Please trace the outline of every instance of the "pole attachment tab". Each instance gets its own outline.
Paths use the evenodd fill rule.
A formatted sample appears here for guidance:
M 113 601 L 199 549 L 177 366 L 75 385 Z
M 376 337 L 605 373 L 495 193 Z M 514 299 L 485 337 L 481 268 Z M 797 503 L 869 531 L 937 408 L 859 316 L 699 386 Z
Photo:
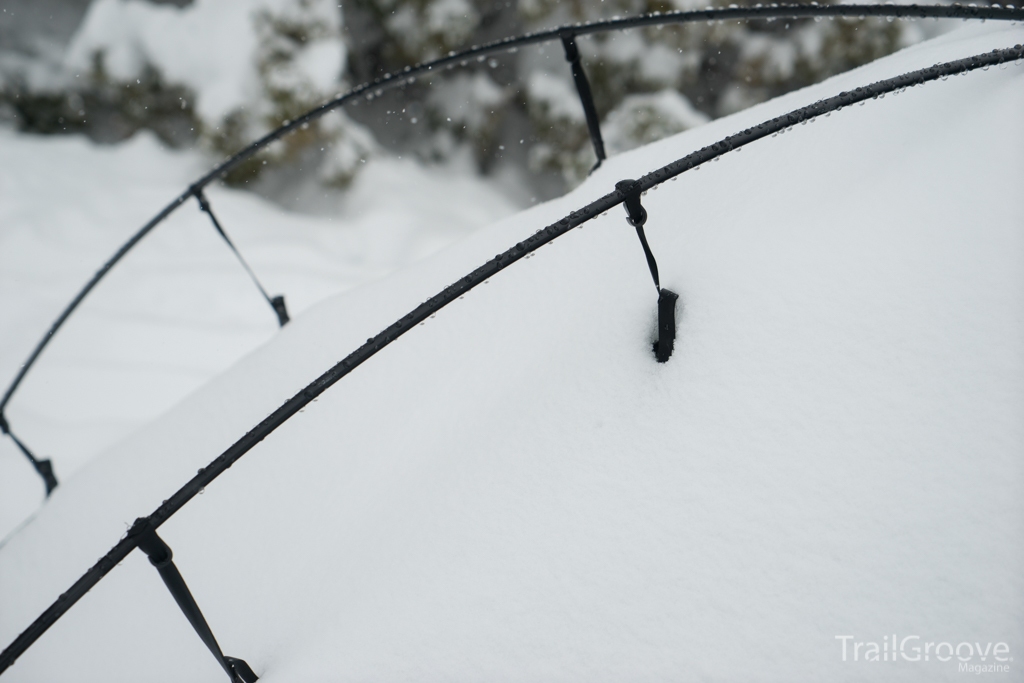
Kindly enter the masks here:
M 256 683 L 258 678 L 251 668 L 244 660 L 224 655 L 201 611 L 174 562 L 172 549 L 159 537 L 147 518 L 138 518 L 129 531 L 129 535 L 138 535 L 138 548 L 148 556 L 150 562 L 157 570 L 175 601 L 198 635 L 211 652 L 228 675 L 231 683 Z
M 643 229 L 649 215 L 641 203 L 641 185 L 637 180 L 627 179 L 616 183 L 616 188 L 623 197 L 623 205 L 627 214 L 627 222 L 634 227 L 644 252 L 651 275 L 658 294 L 658 340 L 654 342 L 653 347 L 656 359 L 660 363 L 667 362 L 673 352 L 676 333 L 675 309 L 678 295 L 670 290 L 661 287 L 657 263 Z
M 234 254 L 261 294 L 276 314 L 280 327 L 284 327 L 290 320 L 283 295 L 269 296 L 252 269 L 243 257 L 233 242 L 226 233 L 213 212 L 201 186 L 193 186 L 191 190 L 199 205 L 201 210 L 209 216 L 214 228 Z
M 591 173 L 599 167 L 606 157 L 605 149 L 600 129 L 600 123 L 594 102 L 589 82 L 581 62 L 578 48 L 575 42 L 575 37 L 572 33 L 561 36 L 566 59 L 571 65 L 571 70 L 574 82 L 583 107 L 589 134 L 597 161 L 591 169 Z
M 47 499 L 58 485 L 58 482 L 50 459 L 38 459 L 27 447 L 11 430 L 9 424 L 1 411 L 0 413 L 0 433 L 9 437 L 26 457 L 43 480 L 46 490 L 46 495 Z

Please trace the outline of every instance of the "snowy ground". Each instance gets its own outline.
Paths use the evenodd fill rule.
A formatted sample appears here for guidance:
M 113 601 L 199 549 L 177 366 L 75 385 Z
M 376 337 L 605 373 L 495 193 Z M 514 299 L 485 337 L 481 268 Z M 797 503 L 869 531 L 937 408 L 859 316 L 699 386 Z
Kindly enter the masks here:
M 849 109 L 751 146 L 650 193 L 648 233 L 666 286 L 682 294 L 677 354 L 662 367 L 650 355 L 655 297 L 635 235 L 619 211 L 600 218 L 491 280 L 378 355 L 256 448 L 160 530 L 227 653 L 247 659 L 264 681 L 411 680 L 954 680 L 963 676 L 953 661 L 843 662 L 839 635 L 880 644 L 893 634 L 914 643 L 1006 643 L 1012 658 L 1024 645 L 1024 207 L 1023 66 L 1012 65 L 928 85 Z M 70 477 L 35 518 L 0 548 L 0 642 L 7 643 L 117 540 L 134 518 L 148 512 L 286 397 L 419 302 L 506 247 L 631 178 L 747 126 L 838 91 L 933 63 L 1021 43 L 1024 28 L 989 24 L 966 28 L 824 83 L 611 160 L 571 195 L 506 219 L 390 277 L 309 306 L 330 287 L 313 278 L 295 290 L 297 319 L 274 338 Z M 145 558 L 135 552 L 9 670 L 10 681 L 220 680 L 224 676 L 188 626 Z M 186 276 L 203 261 L 187 261 L 165 295 L 176 319 L 211 296 Z M 292 261 L 278 257 L 264 217 L 251 243 L 274 291 Z M 241 336 L 250 347 L 273 334 L 272 321 L 254 296 Z M 256 213 L 255 199 L 216 193 L 230 228 Z M 130 327 L 96 302 L 93 341 L 103 316 Z M 97 224 L 116 201 L 94 198 Z M 204 355 L 190 387 L 214 371 Z M 42 433 L 59 432 L 57 419 L 37 417 Z M 38 388 L 20 399 L 27 405 L 44 405 Z M 1000 680 L 1021 680 L 1017 662 Z
M 182 207 L 120 263 L 58 334 L 5 411 L 15 431 L 42 457 L 51 457 L 62 482 L 96 454 L 155 417 L 248 352 L 271 338 L 278 328 L 275 316 L 193 201 Z M 209 161 L 197 154 L 171 152 L 146 133 L 116 147 L 94 145 L 81 138 L 24 136 L 0 129 L 0 349 L 0 380 L 4 387 L 58 314 L 97 269 L 135 231 L 208 168 Z M 515 205 L 490 185 L 454 167 L 428 170 L 409 162 L 385 159 L 372 162 L 346 196 L 307 197 L 322 216 L 288 213 L 249 193 L 212 187 L 207 195 L 222 224 L 272 294 L 284 294 L 294 316 L 320 300 L 406 265 L 475 230 L 515 211 Z M 0 439 L 0 539 L 38 507 L 44 494 L 41 480 L 9 439 Z M 463 198 L 458 203 L 442 199 L 450 191 Z

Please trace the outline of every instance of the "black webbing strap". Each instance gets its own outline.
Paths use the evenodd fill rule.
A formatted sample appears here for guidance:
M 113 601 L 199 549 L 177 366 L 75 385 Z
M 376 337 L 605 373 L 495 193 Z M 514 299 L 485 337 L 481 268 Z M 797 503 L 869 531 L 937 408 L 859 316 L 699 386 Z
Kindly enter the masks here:
M 678 295 L 671 291 L 661 287 L 657 263 L 647 240 L 643 227 L 647 219 L 647 213 L 641 202 L 641 184 L 637 181 L 629 179 L 616 183 L 616 188 L 623 196 L 623 205 L 627 214 L 627 222 L 635 228 L 646 258 L 652 278 L 659 295 L 658 302 L 658 339 L 653 346 L 657 362 L 664 363 L 669 359 L 673 350 L 676 331 L 675 310 Z
M 8 436 L 16 445 L 31 463 L 44 482 L 46 489 L 46 496 L 49 497 L 53 490 L 59 485 L 55 475 L 51 460 L 47 459 L 38 459 L 12 431 L 4 415 L 0 412 L 0 433 Z
M 600 166 L 606 156 L 603 140 L 601 134 L 599 120 L 588 79 L 581 63 L 578 49 L 573 34 L 560 37 L 565 51 L 566 60 L 570 62 L 572 74 L 583 108 L 589 133 L 597 160 L 591 172 Z
M 224 655 L 201 611 L 178 570 L 172 560 L 173 554 L 169 546 L 159 537 L 147 518 L 138 518 L 128 534 L 139 534 L 138 546 L 148 557 L 150 562 L 157 570 L 178 605 L 196 632 L 229 676 L 231 683 L 255 683 L 259 679 L 244 660 Z
M 615 187 L 624 197 L 624 205 L 627 215 L 627 222 L 635 228 L 643 249 L 655 287 L 660 292 L 661 290 L 657 263 L 647 241 L 643 227 L 647 219 L 647 213 L 641 202 L 641 192 L 639 183 L 634 180 L 629 179 L 617 182 Z
M 283 295 L 270 297 L 259 281 L 254 272 L 224 230 L 213 212 L 207 199 L 201 188 L 195 188 L 193 194 L 197 200 L 202 211 L 208 214 L 216 230 L 235 255 L 240 263 L 246 271 L 261 294 L 274 311 L 278 319 L 279 324 L 282 328 L 290 320 Z

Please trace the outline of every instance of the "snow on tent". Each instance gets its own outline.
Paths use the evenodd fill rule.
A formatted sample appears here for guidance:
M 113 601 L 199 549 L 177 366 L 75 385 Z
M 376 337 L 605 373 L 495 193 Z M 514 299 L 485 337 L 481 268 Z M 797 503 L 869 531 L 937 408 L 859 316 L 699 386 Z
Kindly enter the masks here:
M 662 284 L 678 294 L 676 350 L 667 364 L 654 361 L 655 295 L 636 233 L 619 208 L 584 224 L 475 288 L 375 355 L 289 420 L 159 529 L 226 654 L 244 658 L 264 681 L 371 680 L 953 680 L 966 665 L 1009 665 L 1024 641 L 1024 319 L 1023 70 L 1012 63 L 926 84 L 816 118 L 682 174 L 642 198 Z M 614 188 L 738 131 L 823 98 L 904 72 L 1022 43 L 1020 26 L 971 26 L 812 87 L 609 160 L 573 193 L 490 226 L 423 262 L 308 309 L 270 341 L 134 435 L 81 468 L 0 551 L 0 642 L 9 643 L 121 537 L 197 471 L 327 368 L 465 273 Z M 12 681 L 220 681 L 224 676 L 141 553 L 131 553 L 4 674 Z M 922 657 L 890 657 L 894 641 Z
M 278 329 L 277 319 L 193 200 L 138 244 L 69 318 L 1 414 L 39 457 L 52 458 L 61 483 L 91 459 L 158 416 L 247 353 L 267 341 Z M 202 154 L 168 150 L 143 132 L 116 147 L 95 145 L 80 137 L 26 135 L 0 130 L 0 217 L 0 376 L 8 383 L 53 320 L 103 263 L 163 204 L 205 171 Z M 444 165 L 442 176 L 407 160 L 373 159 L 329 216 L 288 212 L 252 193 L 217 186 L 206 192 L 228 232 L 269 290 L 287 295 L 289 311 L 299 314 L 327 297 L 383 276 L 515 211 L 514 206 L 491 183 Z M 41 505 L 43 483 L 11 441 L 0 436 L 0 538 L 4 537 Z M 442 203 L 437 200 L 445 191 L 465 197 L 467 201 Z M 401 192 L 401 204 L 390 200 Z

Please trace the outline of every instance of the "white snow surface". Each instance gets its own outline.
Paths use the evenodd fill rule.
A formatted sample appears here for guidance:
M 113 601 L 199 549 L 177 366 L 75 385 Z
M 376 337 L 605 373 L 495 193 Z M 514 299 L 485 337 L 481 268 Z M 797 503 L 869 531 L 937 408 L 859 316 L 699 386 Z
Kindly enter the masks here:
M 90 73 L 96 52 L 102 53 L 104 67 L 109 75 L 121 81 L 137 78 L 147 66 L 156 68 L 168 83 L 187 85 L 196 95 L 195 109 L 204 121 L 219 121 L 234 110 L 261 98 L 258 68 L 254 55 L 257 51 L 258 36 L 253 26 L 254 17 L 261 12 L 287 17 L 298 8 L 287 0 L 250 0 L 246 2 L 226 2 L 222 0 L 197 0 L 185 8 L 128 0 L 98 0 L 93 3 L 67 49 L 64 59 L 66 67 L 73 72 Z M 322 91 L 337 87 L 345 66 L 346 53 L 340 38 L 311 41 L 301 52 L 297 61 L 300 74 Z M 331 5 L 320 0 L 317 16 L 331 33 L 340 31 L 341 14 Z
M 5 410 L 14 431 L 41 457 L 51 458 L 62 483 L 91 458 L 159 415 L 273 335 L 278 328 L 274 314 L 194 201 L 187 203 L 140 242 L 107 276 L 52 340 Z M 96 146 L 81 138 L 26 136 L 0 130 L 0 345 L 0 376 L 4 389 L 55 318 L 93 274 L 141 225 L 209 168 L 202 155 L 168 151 L 147 133 L 115 147 Z M 221 222 L 271 295 L 282 294 L 293 317 L 328 296 L 392 272 L 516 210 L 514 205 L 490 184 L 453 165 L 425 169 L 412 162 L 382 157 L 369 162 L 343 197 L 318 195 L 299 198 L 297 203 L 319 205 L 319 216 L 290 213 L 247 192 L 211 187 L 206 194 Z M 0 540 L 34 511 L 43 500 L 42 482 L 10 440 L 0 437 Z M 443 201 L 449 191 L 465 197 L 461 202 Z
M 543 104 L 548 110 L 551 117 L 580 122 L 585 121 L 585 116 L 578 102 L 579 98 L 572 85 L 563 78 L 544 71 L 537 71 L 530 73 L 527 85 L 531 98 Z
M 844 110 L 712 162 L 645 196 L 648 234 L 666 286 L 681 294 L 678 346 L 669 364 L 656 365 L 651 352 L 655 294 L 634 232 L 617 210 L 574 231 L 471 292 L 361 366 L 247 455 L 160 529 L 226 653 L 249 661 L 263 681 L 555 681 L 674 680 L 759 681 L 957 680 L 958 661 L 842 662 L 838 634 L 880 643 L 893 634 L 934 642 L 1006 643 L 1017 659 L 1024 644 L 1024 163 L 1024 67 L 1011 65 L 933 83 Z M 138 432 L 85 465 L 0 550 L 0 641 L 7 644 L 127 530 L 285 399 L 374 334 L 483 261 L 614 187 L 738 130 L 828 95 L 908 70 L 1023 42 L 1024 29 L 990 23 L 970 26 L 839 77 L 610 160 L 570 195 L 508 218 L 409 268 L 308 308 L 274 338 Z M 187 624 L 144 556 L 134 552 L 21 658 L 8 674 L 9 681 L 220 681 L 224 675 Z
M 616 153 L 637 147 L 642 143 L 647 143 L 708 123 L 709 117 L 695 109 L 686 97 L 670 88 L 654 93 L 627 96 L 622 103 L 609 113 L 602 128 L 602 136 L 610 153 Z

